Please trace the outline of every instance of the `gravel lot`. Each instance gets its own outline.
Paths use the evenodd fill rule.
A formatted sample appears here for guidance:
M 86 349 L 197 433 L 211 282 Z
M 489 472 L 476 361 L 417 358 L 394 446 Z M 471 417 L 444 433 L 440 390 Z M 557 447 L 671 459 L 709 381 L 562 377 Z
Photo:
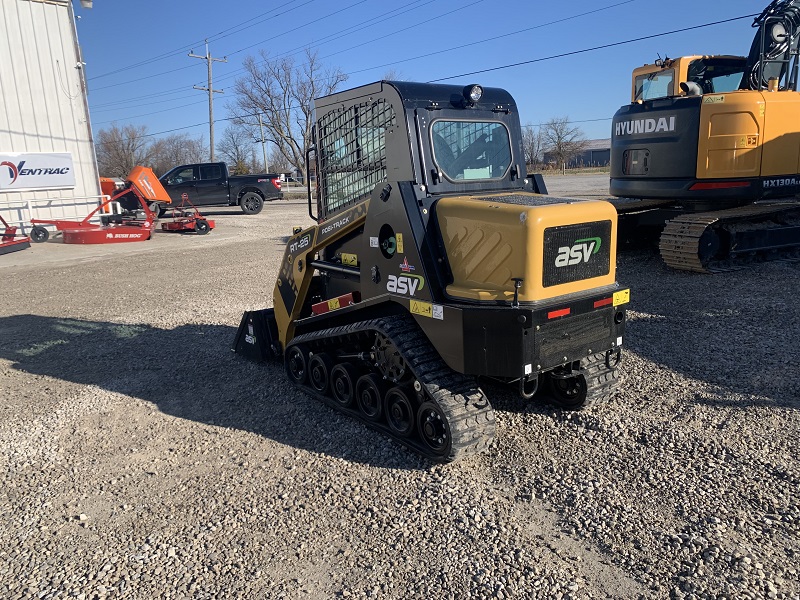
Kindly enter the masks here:
M 0 598 L 467 598 L 800 598 L 800 461 L 797 450 L 800 435 L 798 263 L 775 263 L 711 277 L 671 272 L 647 252 L 620 255 L 618 279 L 633 288 L 621 393 L 609 404 L 579 413 L 563 413 L 543 403 L 522 404 L 513 392 L 489 383 L 484 387 L 497 409 L 498 435 L 489 453 L 449 466 L 432 465 L 290 387 L 279 365 L 249 364 L 229 351 L 242 311 L 268 305 L 285 237 L 293 225 L 308 223 L 302 201 L 269 205 L 255 218 L 225 208 L 216 212 L 217 229 L 205 237 L 159 234 L 149 243 L 91 248 L 52 242 L 0 258 L 0 355 Z M 585 178 L 554 177 L 547 180 L 551 193 L 603 196 L 607 178 L 598 175 L 596 184 Z

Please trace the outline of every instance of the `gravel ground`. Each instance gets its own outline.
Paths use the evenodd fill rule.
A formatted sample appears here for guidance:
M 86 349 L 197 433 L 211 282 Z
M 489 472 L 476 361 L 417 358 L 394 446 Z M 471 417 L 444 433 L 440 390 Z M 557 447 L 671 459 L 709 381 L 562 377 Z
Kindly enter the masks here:
M 279 365 L 253 365 L 229 351 L 242 311 L 269 303 L 283 242 L 292 225 L 307 223 L 303 202 L 271 204 L 256 218 L 221 209 L 215 216 L 218 229 L 204 237 L 159 234 L 149 243 L 90 248 L 49 243 L 0 258 L 3 298 L 0 315 L 0 598 L 515 598 L 800 598 L 799 395 L 797 387 L 800 264 L 776 263 L 711 277 L 671 272 L 647 252 L 620 255 L 618 277 L 633 293 L 621 391 L 611 403 L 580 413 L 564 413 L 542 402 L 522 404 L 512 391 L 488 383 L 484 388 L 497 408 L 498 433 L 489 453 L 449 466 L 433 465 L 290 387 Z M 569 178 L 552 178 L 550 192 L 568 195 L 603 194 Z

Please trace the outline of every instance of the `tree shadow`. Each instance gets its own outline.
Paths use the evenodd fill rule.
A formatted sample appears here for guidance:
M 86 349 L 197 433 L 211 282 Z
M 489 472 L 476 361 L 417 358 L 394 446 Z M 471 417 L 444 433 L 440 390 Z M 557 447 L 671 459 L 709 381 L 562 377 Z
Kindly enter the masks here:
M 285 376 L 282 363 L 255 363 L 233 353 L 230 348 L 236 332 L 233 326 L 189 324 L 170 329 L 161 329 L 145 324 L 126 324 L 29 315 L 0 317 L 0 357 L 11 362 L 11 369 L 84 385 L 91 385 L 153 403 L 165 414 L 211 425 L 249 431 L 287 446 L 384 468 L 409 469 L 429 469 L 433 464 L 293 387 Z

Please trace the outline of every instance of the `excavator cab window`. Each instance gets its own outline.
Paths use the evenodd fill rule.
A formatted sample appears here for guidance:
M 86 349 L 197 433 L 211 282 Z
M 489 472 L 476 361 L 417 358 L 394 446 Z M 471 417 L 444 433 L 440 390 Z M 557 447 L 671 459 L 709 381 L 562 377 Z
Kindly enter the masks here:
M 734 91 L 740 88 L 746 64 L 744 59 L 696 59 L 689 64 L 687 76 L 689 81 L 696 83 L 702 90 L 703 94 L 716 93 L 725 93 Z
M 671 97 L 674 93 L 674 80 L 675 76 L 673 68 L 642 75 L 636 77 L 635 82 L 635 87 L 636 91 L 635 100 L 641 100 L 645 101 L 653 99 Z
M 445 120 L 435 120 L 431 127 L 433 153 L 434 159 L 444 175 L 451 181 L 462 181 L 496 179 L 504 177 L 510 166 L 512 159 L 509 132 L 502 123 L 485 121 Z

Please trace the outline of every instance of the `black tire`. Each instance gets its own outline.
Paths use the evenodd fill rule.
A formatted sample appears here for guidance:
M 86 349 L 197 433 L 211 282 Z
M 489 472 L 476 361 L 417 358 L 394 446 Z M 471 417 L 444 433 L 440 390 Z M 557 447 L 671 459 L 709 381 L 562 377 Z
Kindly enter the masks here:
M 37 225 L 31 228 L 30 234 L 30 238 L 32 242 L 37 243 L 41 243 L 46 242 L 49 238 L 49 231 L 45 228 Z
M 350 407 L 354 404 L 356 396 L 356 382 L 358 378 L 358 372 L 350 363 L 343 363 L 332 367 L 330 378 L 330 385 L 333 398 L 341 407 Z
M 384 396 L 384 405 L 383 410 L 386 416 L 386 420 L 389 427 L 395 434 L 401 437 L 407 437 L 413 434 L 415 429 L 416 413 L 411 397 L 404 388 L 398 386 L 390 389 Z
M 195 221 L 195 232 L 199 235 L 204 235 L 208 233 L 211 229 L 209 224 L 206 220 L 200 219 Z
M 611 357 L 607 361 L 605 353 L 598 353 L 583 359 L 580 364 L 580 370 L 570 378 L 557 377 L 551 372 L 548 377 L 549 386 L 553 403 L 560 408 L 566 410 L 579 410 L 597 403 L 609 400 L 616 392 L 618 384 L 617 366 L 619 362 L 619 356 Z
M 376 374 L 367 374 L 359 378 L 356 384 L 356 397 L 359 408 L 362 414 L 368 421 L 379 422 L 383 416 L 382 381 Z
M 240 209 L 246 214 L 253 215 L 260 213 L 264 205 L 264 201 L 262 196 L 255 192 L 246 192 L 239 200 Z
M 417 415 L 417 429 L 421 440 L 430 450 L 435 456 L 449 456 L 452 446 L 452 438 L 450 430 L 450 425 L 444 412 L 437 403 L 430 401 L 426 401 L 419 408 Z
M 286 356 L 285 363 L 287 374 L 291 381 L 297 385 L 301 385 L 305 383 L 307 376 L 307 362 L 306 353 L 303 347 L 297 346 L 293 346 L 288 349 Z
M 327 395 L 330 386 L 331 378 L 331 372 L 333 368 L 333 362 L 329 355 L 325 353 L 320 353 L 312 356 L 308 363 L 308 377 L 311 387 L 320 394 Z

